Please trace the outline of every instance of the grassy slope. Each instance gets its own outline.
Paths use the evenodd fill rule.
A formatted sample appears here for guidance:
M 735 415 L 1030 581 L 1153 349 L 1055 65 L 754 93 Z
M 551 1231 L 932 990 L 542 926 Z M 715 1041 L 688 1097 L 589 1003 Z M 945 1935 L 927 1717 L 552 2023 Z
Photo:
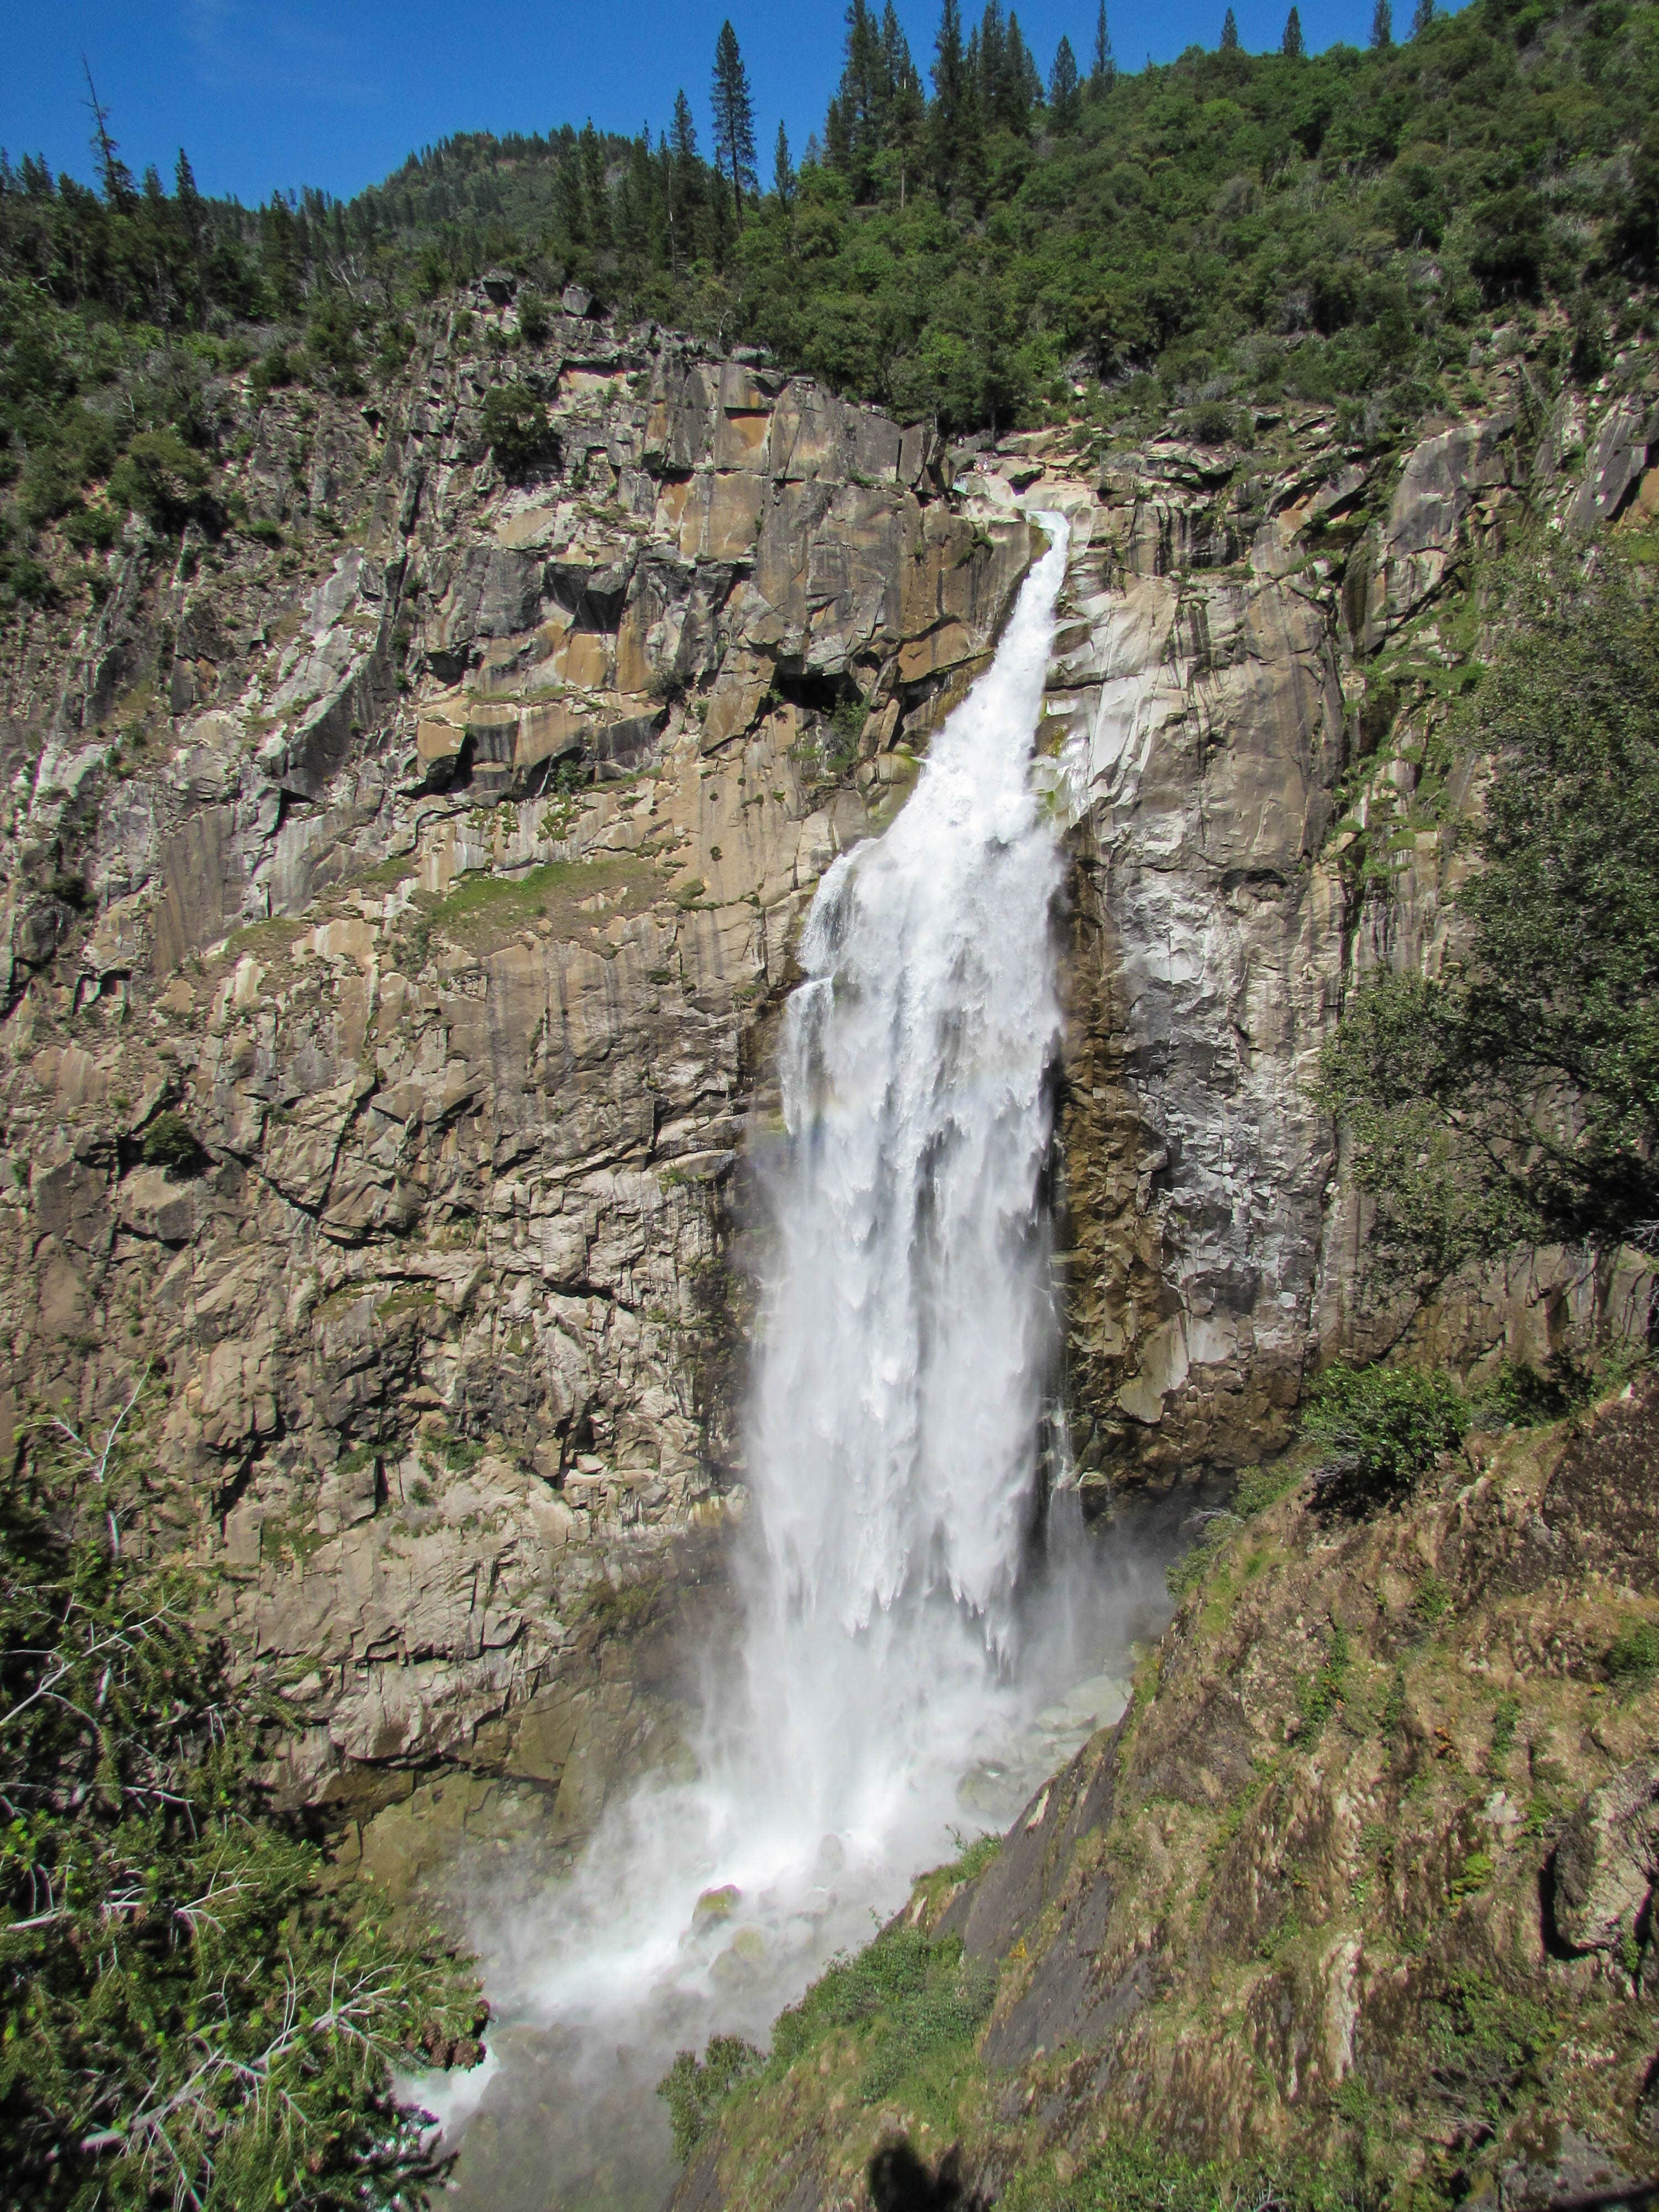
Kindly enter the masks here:
M 1321 1518 L 1301 1490 L 1249 1516 L 1211 1552 L 1116 1732 L 1092 1742 L 1014 1829 L 992 1867 L 963 1885 L 948 1873 L 919 1887 L 910 1919 L 941 1939 L 933 1972 L 954 1972 L 953 1936 L 1000 1977 L 988 2030 L 904 2033 L 900 2008 L 839 2027 L 737 2094 L 695 2173 L 734 2209 L 844 2198 L 878 2142 L 902 2131 L 930 2159 L 960 2142 L 967 2171 L 1012 2207 L 1210 2203 L 1264 2173 L 1298 2201 L 1456 2202 L 1512 2161 L 1543 2160 L 1569 2124 L 1638 2172 L 1648 2163 L 1646 1936 L 1584 1957 L 1563 1956 L 1548 1908 L 1553 1850 L 1583 1796 L 1652 1745 L 1659 1703 L 1644 1657 L 1659 1647 L 1659 1393 L 1651 1383 L 1573 1425 L 1474 1439 L 1404 1509 L 1357 1523 Z

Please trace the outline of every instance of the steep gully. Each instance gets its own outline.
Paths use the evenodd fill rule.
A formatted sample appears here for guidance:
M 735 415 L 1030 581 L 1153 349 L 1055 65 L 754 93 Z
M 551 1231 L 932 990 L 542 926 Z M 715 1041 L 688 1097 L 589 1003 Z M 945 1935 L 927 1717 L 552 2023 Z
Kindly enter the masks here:
M 459 2151 L 454 2201 L 500 2212 L 574 2195 L 615 2205 L 651 2204 L 672 2178 L 665 2118 L 648 2094 L 679 2042 L 763 2027 L 830 1957 L 902 1899 L 915 1870 L 950 1855 L 952 1835 L 1017 1806 L 1063 1747 L 1122 1710 L 1123 1688 L 1101 1668 L 1122 1654 L 1133 1571 L 1092 1573 L 1057 1412 L 1058 1338 L 1048 1195 L 1060 1017 L 1055 972 L 1066 764 L 1033 757 L 1070 531 L 1054 514 L 1036 516 L 1051 541 L 1027 578 L 992 665 L 935 737 L 915 793 L 890 830 L 835 861 L 809 909 L 781 1038 L 783 1139 L 764 1167 L 772 1224 L 749 1407 L 750 1522 L 739 1552 L 744 1618 L 736 1668 L 703 1711 L 694 1780 L 649 1779 L 608 1814 L 568 1881 L 505 1921 L 474 1899 L 497 2014 L 492 2066 L 472 2080 L 416 2085 L 445 2114 Z

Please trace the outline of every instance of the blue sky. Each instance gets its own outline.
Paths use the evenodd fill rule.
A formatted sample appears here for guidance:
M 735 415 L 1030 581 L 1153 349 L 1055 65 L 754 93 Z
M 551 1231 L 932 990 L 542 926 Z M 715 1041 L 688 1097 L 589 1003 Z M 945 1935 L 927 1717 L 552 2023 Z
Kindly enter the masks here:
M 0 87 L 0 143 L 13 157 L 42 153 L 52 167 L 90 176 L 82 55 L 87 55 L 125 157 L 136 173 L 152 161 L 169 179 L 177 148 L 187 147 L 202 189 L 258 202 L 276 188 L 313 185 L 344 198 L 388 173 L 409 151 L 460 130 L 545 130 L 567 121 L 630 131 L 666 124 L 677 87 L 686 88 L 707 144 L 708 87 L 715 34 L 729 13 L 742 46 L 754 92 L 765 169 L 780 118 L 799 153 L 834 86 L 844 36 L 843 0 L 404 0 L 395 8 L 331 0 L 39 0 L 11 19 Z M 1120 66 L 1167 60 L 1189 43 L 1216 44 L 1226 0 L 1109 0 L 1109 18 Z M 1095 0 L 1029 0 L 1016 9 L 1045 74 L 1061 33 L 1068 34 L 1086 67 Z M 1301 0 L 1310 46 L 1367 38 L 1374 0 Z M 1289 0 L 1234 0 L 1243 42 L 1250 49 L 1278 45 Z M 925 74 L 938 17 L 938 0 L 900 0 L 899 12 Z M 1403 20 L 1413 0 L 1394 0 Z

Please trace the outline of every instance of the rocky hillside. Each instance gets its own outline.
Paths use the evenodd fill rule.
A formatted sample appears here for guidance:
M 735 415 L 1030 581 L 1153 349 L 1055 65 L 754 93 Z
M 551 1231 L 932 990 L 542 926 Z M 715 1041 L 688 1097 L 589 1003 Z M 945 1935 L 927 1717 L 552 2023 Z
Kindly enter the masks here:
M 1381 445 L 1310 404 L 1255 410 L 1219 445 L 1171 432 L 1131 447 L 1066 428 L 950 447 L 765 366 L 594 317 L 580 292 L 532 339 L 502 277 L 429 319 L 409 371 L 351 401 L 237 375 L 215 395 L 242 421 L 223 528 L 162 535 L 133 518 L 79 605 L 18 613 L 8 662 L 3 1267 L 9 1422 L 52 1407 L 95 1427 L 149 1377 L 139 1410 L 161 1520 L 220 1568 L 236 1649 L 280 1674 L 300 1722 L 280 1781 L 398 1885 L 459 1830 L 513 1820 L 558 1844 L 583 1833 L 619 1776 L 678 1753 L 672 1650 L 742 1494 L 738 1379 L 750 1176 L 769 1129 L 769 1032 L 805 902 L 832 854 L 889 819 L 939 719 L 987 657 L 1033 545 L 1026 508 L 1064 508 L 1074 544 L 1044 744 L 1064 757 L 1073 854 L 1061 1140 L 1072 1425 L 1086 1491 L 1242 1465 L 1280 1445 L 1313 1363 L 1410 1336 L 1466 1370 L 1645 1316 L 1646 1261 L 1600 1270 L 1553 1252 L 1416 1310 L 1376 1297 L 1359 1268 L 1364 1224 L 1309 1085 L 1349 976 L 1379 960 L 1433 965 L 1446 954 L 1450 830 L 1479 795 L 1434 744 L 1479 641 L 1471 562 L 1532 517 L 1643 528 L 1655 422 L 1638 348 L 1589 390 L 1550 383 L 1559 331 L 1525 315 L 1468 362 L 1459 414 Z
M 237 1648 L 284 1668 L 303 1721 L 287 1790 L 341 1813 L 408 1794 L 416 1770 L 456 1758 L 556 1795 L 558 1832 L 580 1830 L 640 1723 L 625 1680 L 602 1682 L 595 1649 L 649 1611 L 636 1587 L 720 1520 L 733 1471 L 725 1195 L 755 1092 L 756 1025 L 789 975 L 793 926 L 833 853 L 886 818 L 935 715 L 985 655 L 1029 554 L 1024 522 L 966 522 L 942 494 L 927 441 L 795 380 L 566 314 L 514 380 L 543 422 L 523 483 L 504 483 L 480 425 L 514 312 L 484 295 L 434 326 L 416 376 L 364 406 L 246 392 L 240 530 L 158 544 L 135 521 L 78 633 L 28 626 L 7 728 L 15 774 L 6 890 L 7 1402 L 11 1424 L 50 1404 L 96 1424 L 148 1374 L 149 1433 L 173 1515 L 222 1568 Z
M 1293 1476 L 1247 1483 L 1115 1729 L 1099 1735 L 1030 1803 L 986 1866 L 984 1850 L 924 1881 L 838 2004 L 808 2001 L 785 2052 L 732 2100 L 672 2200 L 681 2209 L 866 2205 L 868 2161 L 896 2137 L 930 2172 L 949 2164 L 970 2200 L 1022 2208 L 1213 2204 L 1225 2185 L 1297 2203 L 1522 2202 L 1621 2184 L 1651 2172 L 1659 2125 L 1653 2087 L 1651 1886 L 1658 1875 L 1659 1395 L 1649 1380 L 1572 1425 L 1473 1437 L 1401 1509 L 1352 1518 L 1327 1486 Z

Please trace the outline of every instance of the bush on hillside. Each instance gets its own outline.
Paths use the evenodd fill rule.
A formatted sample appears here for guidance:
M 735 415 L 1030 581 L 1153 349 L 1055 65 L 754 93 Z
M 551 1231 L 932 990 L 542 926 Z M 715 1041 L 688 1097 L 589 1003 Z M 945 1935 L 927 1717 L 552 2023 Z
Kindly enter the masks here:
M 1324 1463 L 1316 1483 L 1316 1495 L 1322 1504 L 1353 1510 L 1394 1503 L 1409 1494 L 1441 1452 L 1456 1449 L 1469 1431 L 1469 1405 L 1447 1375 L 1399 1365 L 1377 1365 L 1360 1370 L 1338 1364 L 1318 1377 L 1302 1420 L 1303 1435 L 1324 1447 Z
M 729 2035 L 711 2037 L 702 2061 L 690 2049 L 678 2051 L 672 2067 L 658 2086 L 658 2093 L 668 2105 L 675 2155 L 684 2162 L 708 2132 L 733 2090 L 758 2070 L 763 2062 L 762 2052 L 739 2037 Z
M 183 1116 L 175 1111 L 167 1110 L 156 1115 L 145 1130 L 141 1154 L 145 1165 L 161 1167 L 179 1175 L 188 1176 L 199 1172 L 207 1157 Z
M 191 520 L 212 520 L 216 511 L 212 496 L 213 469 L 204 456 L 191 448 L 170 428 L 143 431 L 134 437 L 110 477 L 109 500 L 118 512 L 131 510 L 143 515 L 155 527 L 165 532 L 179 531 Z
M 486 394 L 482 410 L 483 435 L 503 474 L 510 479 L 522 476 L 537 462 L 548 458 L 556 449 L 556 440 L 544 403 L 526 386 L 516 383 L 493 386 Z

